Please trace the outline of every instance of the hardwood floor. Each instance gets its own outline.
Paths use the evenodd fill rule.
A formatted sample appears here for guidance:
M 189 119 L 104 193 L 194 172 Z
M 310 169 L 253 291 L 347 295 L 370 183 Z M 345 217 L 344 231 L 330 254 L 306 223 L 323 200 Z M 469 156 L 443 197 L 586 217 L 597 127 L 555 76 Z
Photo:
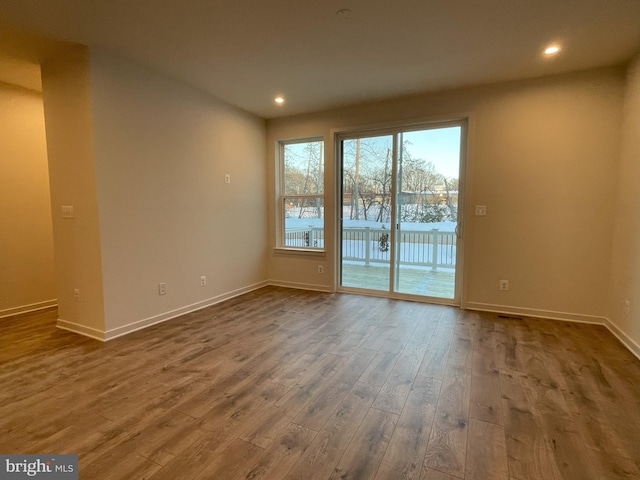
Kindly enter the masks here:
M 640 479 L 640 363 L 604 327 L 527 318 L 519 320 L 440 306 L 344 294 L 333 295 L 269 287 L 103 344 L 55 328 L 55 309 L 0 320 L 0 453 L 78 453 L 81 479 L 205 479 L 244 480 L 413 479 L 419 480 L 490 479 Z

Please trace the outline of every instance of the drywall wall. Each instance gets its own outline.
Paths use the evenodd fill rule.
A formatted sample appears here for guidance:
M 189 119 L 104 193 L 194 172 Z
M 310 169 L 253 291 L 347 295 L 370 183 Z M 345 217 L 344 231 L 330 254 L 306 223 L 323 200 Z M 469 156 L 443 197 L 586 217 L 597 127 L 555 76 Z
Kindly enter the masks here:
M 274 186 L 275 144 L 281 139 L 321 135 L 325 138 L 325 186 L 335 185 L 332 136 L 336 131 L 402 121 L 433 120 L 469 117 L 465 228 L 464 305 L 472 308 L 516 312 L 587 321 L 603 322 L 606 315 L 613 211 L 612 192 L 616 184 L 625 73 L 620 67 L 420 96 L 363 105 L 309 115 L 270 120 L 268 124 L 269 183 Z M 336 250 L 329 246 L 325 259 L 274 252 L 270 255 L 270 274 L 274 283 L 290 285 L 296 284 L 331 290 L 335 288 Z M 326 227 L 329 238 L 334 232 L 335 223 L 333 191 L 327 189 Z M 275 200 L 271 191 L 269 240 L 273 248 L 275 241 Z M 470 214 L 474 204 L 488 205 L 487 217 L 477 217 Z M 509 292 L 499 291 L 499 279 L 510 280 Z M 325 263 L 325 275 L 319 275 L 316 268 L 317 263 Z
M 50 195 L 43 107 L 41 93 L 5 83 L 0 83 L 0 226 L 0 317 L 56 304 Z
M 104 312 L 102 282 L 102 273 L 93 145 L 93 134 L 91 114 L 91 93 L 88 48 L 80 46 L 69 46 L 42 64 L 42 83 L 51 194 L 57 298 L 58 304 L 59 326 L 100 338 L 104 329 Z M 61 218 L 61 206 L 74 206 L 74 218 Z M 74 294 L 78 289 L 79 298 Z
M 110 338 L 265 284 L 267 279 L 266 253 L 267 211 L 266 206 L 265 121 L 142 67 L 102 51 L 91 49 L 91 97 L 94 132 L 106 322 L 105 335 Z M 159 295 L 158 284 L 166 283 L 166 295 Z M 207 286 L 200 286 L 200 276 L 207 276 Z M 224 174 L 231 174 L 231 183 L 225 184 Z
M 617 200 L 615 204 L 615 225 L 613 239 L 609 308 L 610 326 L 640 358 L 640 53 L 630 64 L 627 73 L 622 132 L 622 143 L 617 184 L 614 190 Z M 625 301 L 629 301 L 629 309 L 625 305 Z

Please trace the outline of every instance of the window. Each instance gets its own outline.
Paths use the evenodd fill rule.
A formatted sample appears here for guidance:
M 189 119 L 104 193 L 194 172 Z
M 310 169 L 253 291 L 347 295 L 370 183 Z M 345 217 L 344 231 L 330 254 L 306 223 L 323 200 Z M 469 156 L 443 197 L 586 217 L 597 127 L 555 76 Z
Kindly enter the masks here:
M 320 138 L 291 141 L 282 141 L 279 145 L 280 154 L 279 159 L 280 163 L 278 197 L 279 218 L 280 218 L 278 246 L 290 248 L 313 249 L 324 249 L 324 143 Z

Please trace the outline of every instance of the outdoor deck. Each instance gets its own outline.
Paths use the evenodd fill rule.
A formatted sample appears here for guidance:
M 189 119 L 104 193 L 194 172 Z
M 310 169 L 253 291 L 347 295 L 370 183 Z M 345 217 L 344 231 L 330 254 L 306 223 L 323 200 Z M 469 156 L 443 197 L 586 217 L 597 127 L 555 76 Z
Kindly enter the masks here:
M 398 292 L 402 293 L 444 298 L 454 298 L 455 274 L 452 269 L 443 269 L 433 270 L 429 268 L 405 268 L 401 268 Z M 369 266 L 344 263 L 342 273 L 342 286 L 389 291 L 389 267 L 374 265 Z
M 405 227 L 397 232 L 398 240 L 395 248 L 400 264 L 399 285 L 393 290 L 398 293 L 453 299 L 455 291 L 455 276 L 457 233 L 453 230 L 441 230 L 429 224 Z M 383 291 L 389 291 L 389 268 L 393 249 L 390 243 L 390 232 L 389 227 L 374 228 L 373 227 L 347 227 L 342 229 L 342 244 L 341 255 L 343 266 L 341 286 Z M 306 227 L 290 228 L 285 231 L 285 242 L 286 246 L 305 247 L 324 247 L 324 229 L 310 225 Z

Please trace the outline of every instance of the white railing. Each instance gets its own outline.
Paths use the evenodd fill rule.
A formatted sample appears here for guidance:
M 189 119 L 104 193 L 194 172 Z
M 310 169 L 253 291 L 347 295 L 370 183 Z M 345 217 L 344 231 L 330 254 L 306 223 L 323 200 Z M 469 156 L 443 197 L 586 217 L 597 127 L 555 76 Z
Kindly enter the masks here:
M 308 228 L 301 227 L 297 228 L 287 228 L 285 234 L 285 245 L 295 247 L 305 247 L 324 248 L 324 229 L 322 228 L 309 226 Z
M 424 230 L 412 230 L 400 229 L 398 238 L 399 260 L 401 265 L 410 265 L 435 269 L 442 268 L 454 268 L 456 261 L 456 233 L 449 231 L 442 231 L 438 229 Z M 362 227 L 360 228 L 344 228 L 342 236 L 342 261 L 356 262 L 366 265 L 378 263 L 390 263 L 390 229 L 380 228 Z M 309 227 L 305 228 L 288 229 L 285 234 L 287 246 L 308 246 L 320 248 L 324 247 L 324 232 L 322 228 Z

